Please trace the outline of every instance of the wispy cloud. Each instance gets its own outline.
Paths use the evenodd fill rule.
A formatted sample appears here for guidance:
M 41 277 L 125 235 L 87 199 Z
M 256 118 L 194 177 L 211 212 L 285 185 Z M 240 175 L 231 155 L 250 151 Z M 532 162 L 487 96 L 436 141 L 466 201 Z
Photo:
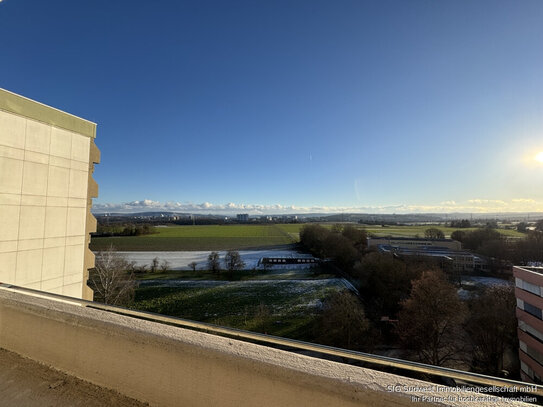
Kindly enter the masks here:
M 471 199 L 467 201 L 472 204 L 483 205 L 496 205 L 503 206 L 508 204 L 505 201 L 501 200 L 478 199 Z
M 394 213 L 398 214 L 415 213 L 449 213 L 456 212 L 479 213 L 508 212 L 543 212 L 543 202 L 539 202 L 532 199 L 516 198 L 509 201 L 482 199 L 469 199 L 463 203 L 452 200 L 442 202 L 437 205 L 426 205 L 406 204 L 375 206 L 302 206 L 275 204 L 264 205 L 260 204 L 230 203 L 219 204 L 207 202 L 198 203 L 169 201 L 162 202 L 146 199 L 123 203 L 97 203 L 93 205 L 93 213 L 115 212 L 128 213 L 147 211 L 161 211 L 202 214 L 219 214 L 230 215 L 238 213 L 248 213 L 254 215 L 302 213 Z

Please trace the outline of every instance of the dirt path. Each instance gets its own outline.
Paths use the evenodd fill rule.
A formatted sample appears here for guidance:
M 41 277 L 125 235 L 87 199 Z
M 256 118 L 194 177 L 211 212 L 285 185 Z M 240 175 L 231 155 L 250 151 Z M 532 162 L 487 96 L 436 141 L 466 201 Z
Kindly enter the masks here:
M 68 375 L 0 348 L 0 406 L 37 407 L 108 407 L 112 406 L 119 407 L 135 407 L 148 406 L 148 403 L 142 403 L 113 391 L 92 384 Z

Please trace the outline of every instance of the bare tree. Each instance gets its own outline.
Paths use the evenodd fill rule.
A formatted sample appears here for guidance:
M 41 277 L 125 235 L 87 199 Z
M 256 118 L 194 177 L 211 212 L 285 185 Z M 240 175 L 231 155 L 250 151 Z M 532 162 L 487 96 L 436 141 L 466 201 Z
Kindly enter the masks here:
M 148 265 L 146 264 L 142 264 L 139 266 L 134 268 L 137 273 L 145 273 L 149 270 L 147 270 Z
M 129 262 L 121 255 L 116 250 L 112 245 L 106 250 L 97 253 L 95 264 L 95 268 L 90 272 L 89 281 L 89 286 L 94 292 L 94 300 L 106 304 L 126 306 L 132 302 L 134 298 L 136 283 L 133 272 L 134 264 Z
M 229 272 L 232 277 L 232 275 L 234 270 L 238 270 L 242 269 L 245 265 L 238 251 L 230 250 L 226 253 L 224 261 L 226 268 Z
M 196 271 L 196 266 L 197 268 L 198 263 L 194 261 L 191 262 L 187 265 L 193 270 L 191 271 Z
M 506 369 L 504 357 L 508 349 L 514 350 L 518 346 L 517 331 L 517 319 L 515 315 L 516 301 L 513 286 L 499 286 L 495 285 L 486 288 L 480 296 L 472 300 L 470 305 L 471 313 L 467 321 L 467 330 L 472 346 L 472 367 L 478 372 L 495 376 L 501 376 L 505 367 Z
M 371 340 L 370 328 L 370 324 L 365 315 L 362 304 L 354 295 L 347 291 L 341 291 L 333 294 L 325 300 L 322 315 L 320 321 L 320 340 L 323 344 L 348 349 L 356 350 L 365 348 Z
M 158 257 L 154 257 L 156 258 L 153 258 L 150 268 L 151 273 L 152 272 L 156 272 L 158 269 L 159 265 L 159 261 Z
M 417 353 L 419 361 L 439 366 L 443 366 L 462 359 L 465 343 L 461 327 L 466 315 L 466 306 L 458 297 L 455 287 L 447 282 L 445 275 L 439 271 L 425 271 L 419 279 L 414 281 L 410 297 L 402 303 L 403 307 L 399 314 L 399 320 L 398 331 L 402 345 L 404 349 Z
M 208 266 L 209 270 L 219 273 L 220 269 L 219 253 L 214 251 L 209 254 L 208 259 Z
M 165 272 L 169 270 L 170 266 L 170 262 L 166 261 L 168 260 L 163 260 L 160 265 L 160 268 L 162 272 Z

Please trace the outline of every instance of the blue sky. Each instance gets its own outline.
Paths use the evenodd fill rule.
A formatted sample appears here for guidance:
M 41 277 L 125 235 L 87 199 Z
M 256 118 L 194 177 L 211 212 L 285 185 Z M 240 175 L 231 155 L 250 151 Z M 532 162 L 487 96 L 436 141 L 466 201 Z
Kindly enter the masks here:
M 98 123 L 97 144 L 102 152 L 102 161 L 94 173 L 101 190 L 95 208 L 133 210 L 153 208 L 207 212 L 234 212 L 267 213 L 320 211 L 393 212 L 448 212 L 543 211 L 543 165 L 533 159 L 543 148 L 543 4 L 540 0 L 484 1 L 168 1 L 82 1 L 5 0 L 0 3 L 0 36 L 2 40 L 0 86 Z

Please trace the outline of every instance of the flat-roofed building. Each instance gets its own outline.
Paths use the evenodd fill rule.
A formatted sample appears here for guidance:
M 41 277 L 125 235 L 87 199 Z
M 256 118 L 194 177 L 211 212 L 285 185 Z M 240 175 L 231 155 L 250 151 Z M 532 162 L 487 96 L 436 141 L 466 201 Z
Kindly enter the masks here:
M 417 249 L 429 247 L 454 250 L 462 250 L 461 243 L 452 239 L 437 239 L 419 238 L 397 237 L 368 237 L 367 241 L 368 243 L 368 247 L 375 247 L 381 245 L 386 245 L 408 249 Z
M 449 249 L 436 247 L 410 248 L 404 248 L 382 244 L 377 247 L 380 252 L 385 253 L 391 253 L 400 257 L 405 256 L 424 257 L 436 260 L 444 268 L 451 267 L 453 272 L 460 273 L 465 273 L 481 271 L 486 273 L 490 269 L 488 261 L 483 257 L 466 251 Z
M 97 186 L 92 177 L 95 163 L 99 163 L 99 152 L 94 143 L 96 124 L 4 90 L 0 88 L 0 282 L 81 298 L 92 299 L 92 292 L 87 285 L 88 269 L 94 267 L 94 256 L 88 248 L 90 237 L 89 233 L 96 230 L 96 221 L 90 212 L 93 197 L 97 196 Z
M 521 376 L 522 380 L 539 384 L 543 383 L 543 267 L 535 267 L 513 266 L 513 272 L 515 279 L 515 294 L 517 302 L 517 308 L 516 313 L 518 321 L 519 355 L 521 366 Z

